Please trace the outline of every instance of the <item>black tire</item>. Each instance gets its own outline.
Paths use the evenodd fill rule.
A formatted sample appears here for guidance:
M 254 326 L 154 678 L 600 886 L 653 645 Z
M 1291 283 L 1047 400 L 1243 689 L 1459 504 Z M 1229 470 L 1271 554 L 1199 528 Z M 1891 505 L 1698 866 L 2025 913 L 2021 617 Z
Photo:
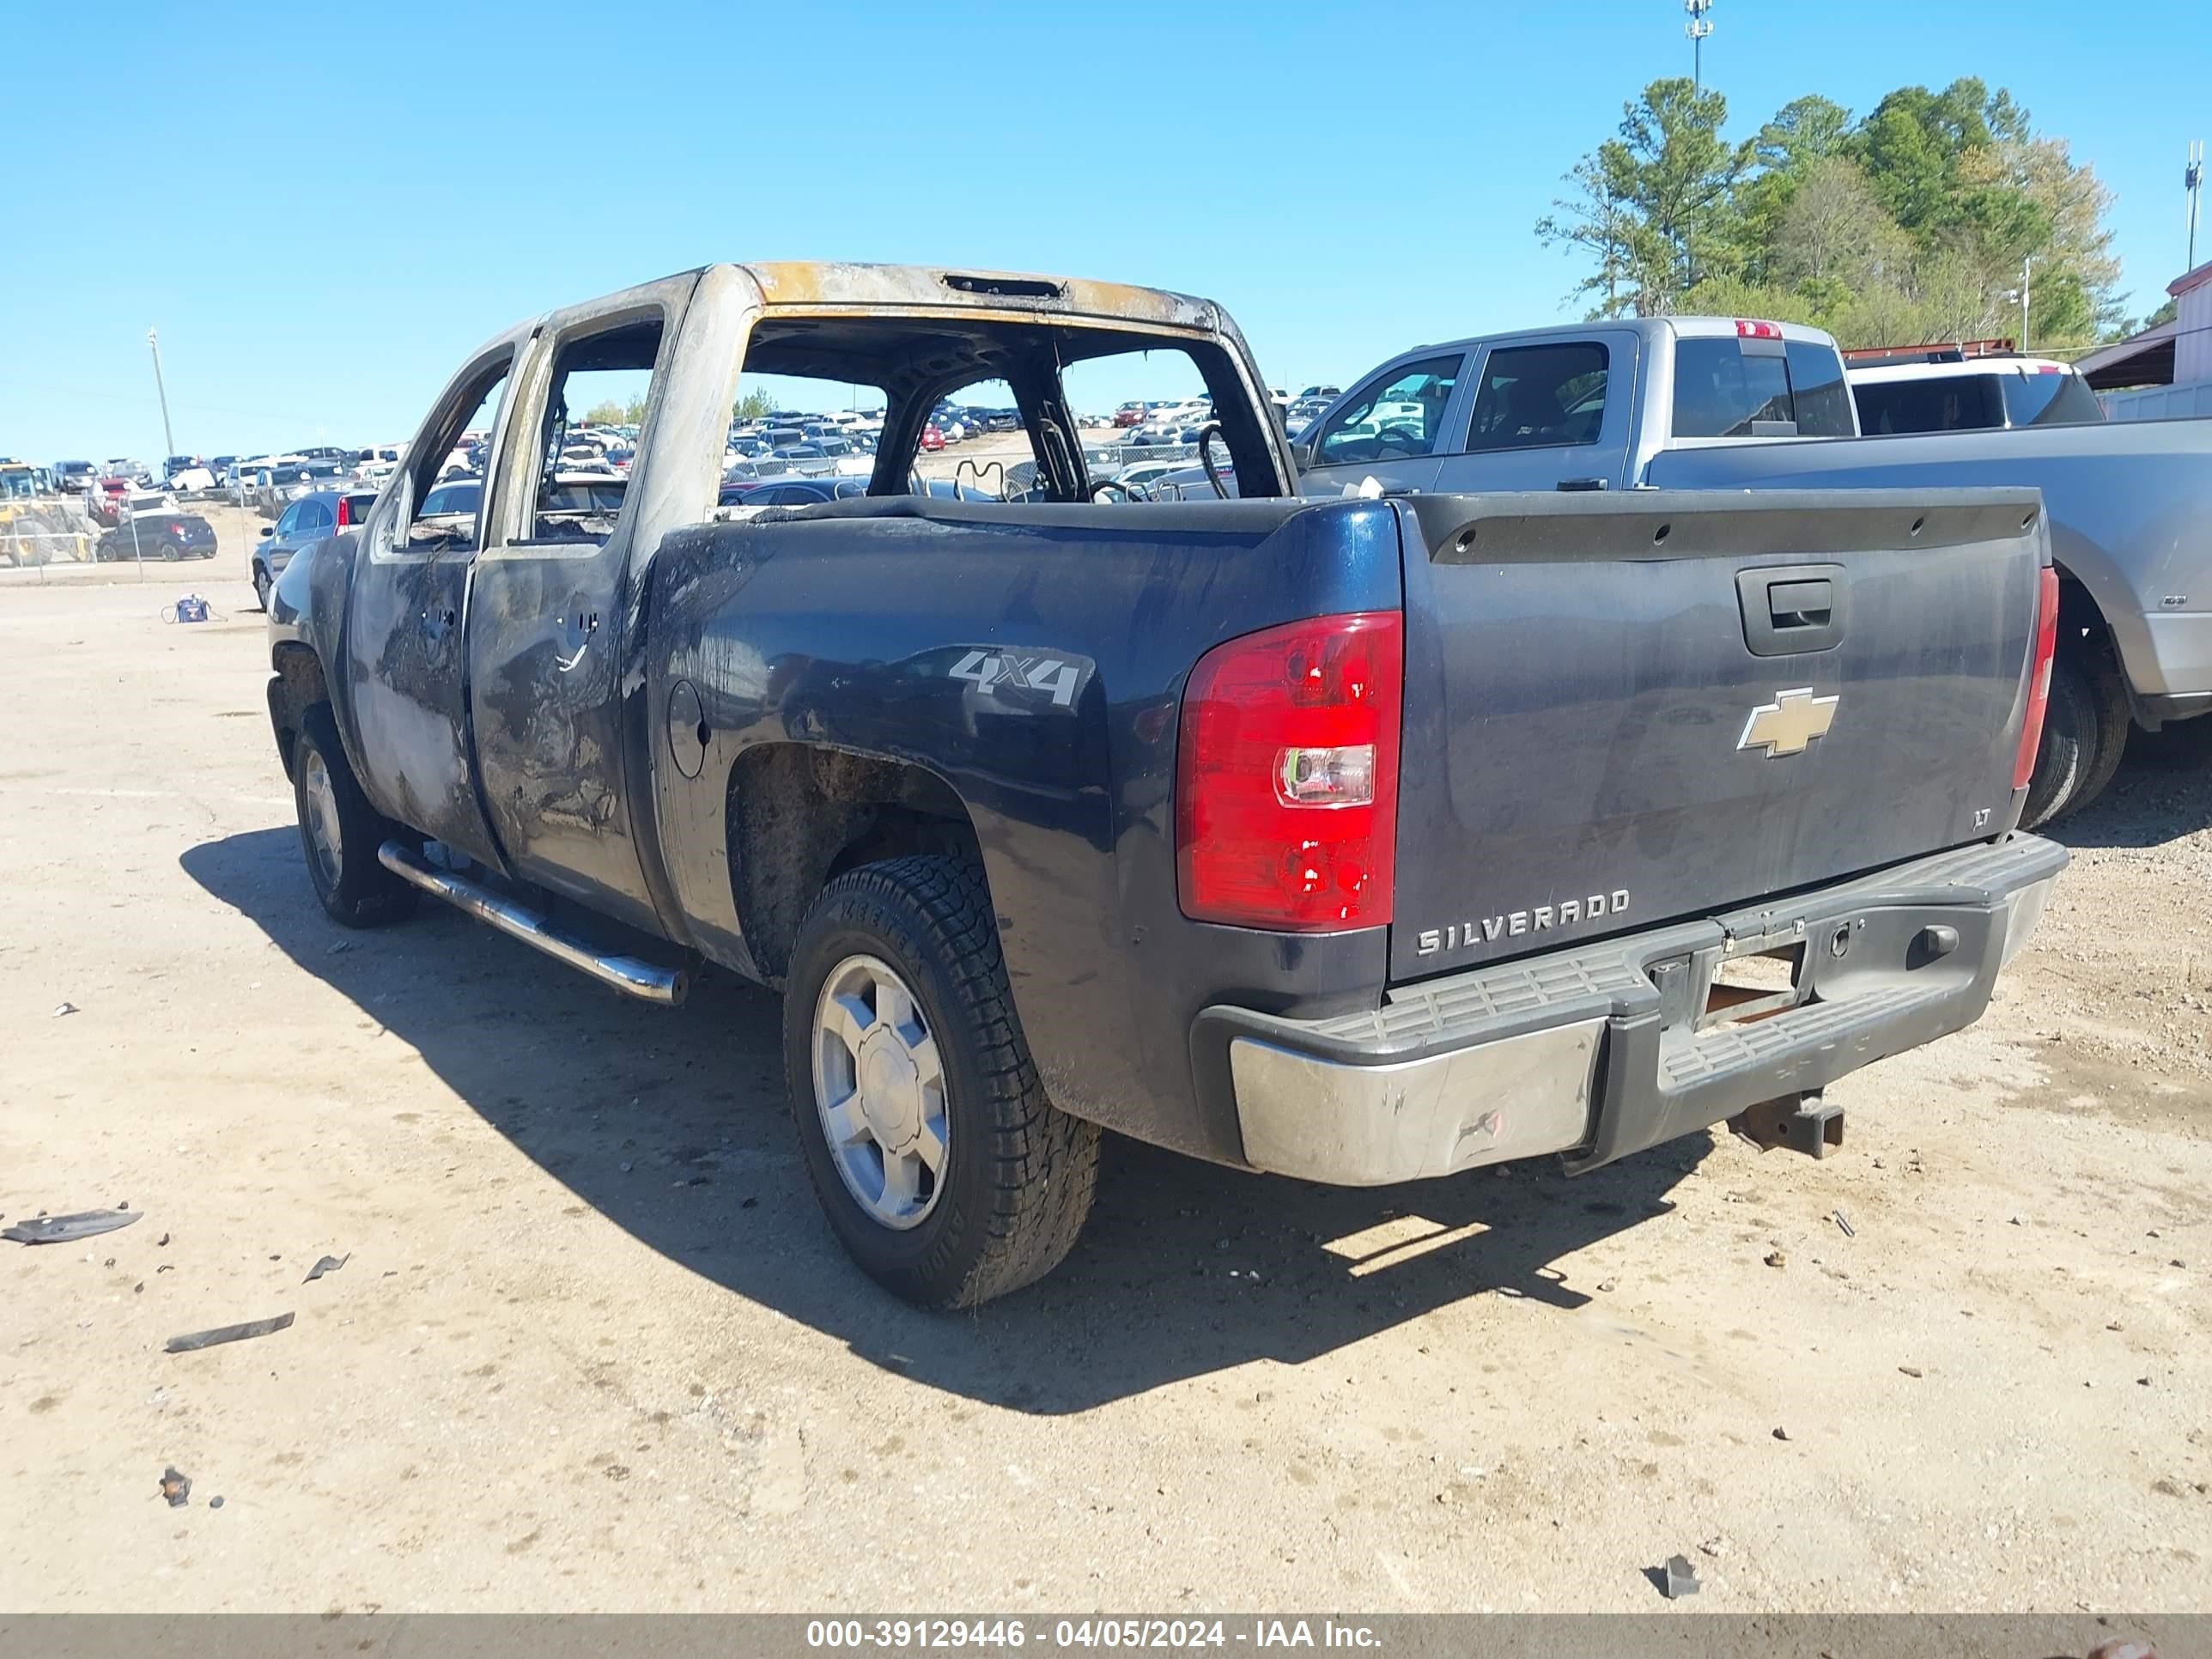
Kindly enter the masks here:
M 176 562 L 184 556 L 181 545 L 173 539 L 164 538 L 158 548 L 158 556 L 164 562 Z
M 2124 752 L 2130 719 L 2124 689 L 2117 673 L 2084 653 L 2069 651 L 2054 659 L 2042 738 L 2022 814 L 2022 827 L 2033 830 L 2057 822 L 2088 804 L 2109 782 Z
M 373 927 L 401 920 L 413 910 L 417 890 L 382 866 L 377 851 L 385 840 L 407 833 L 376 811 L 363 793 L 346 757 L 329 704 L 318 702 L 305 711 L 295 746 L 293 774 L 303 858 L 315 896 L 333 920 L 348 927 Z M 337 848 L 328 859 L 311 823 L 322 817 L 312 797 L 318 786 L 309 781 L 319 767 L 330 788 L 330 809 L 335 818 Z
M 2042 734 L 2022 812 L 2021 827 L 2034 830 L 2054 820 L 2066 811 L 2086 763 L 2094 760 L 2094 718 L 2085 679 L 2061 661 L 2054 660 Z
M 2109 786 L 2126 754 L 2133 727 L 2133 716 L 2124 680 L 2108 653 L 2094 646 L 2086 647 L 2075 662 L 2085 679 L 2099 736 L 2096 757 L 2077 781 L 2065 810 L 2069 813 L 2081 810 L 2097 799 Z
M 252 585 L 259 607 L 264 613 L 268 611 L 273 581 L 267 568 L 257 560 L 252 566 Z
M 901 1298 L 932 1310 L 975 1306 L 1041 1279 L 1069 1253 L 1086 1218 L 1096 1191 L 1100 1130 L 1054 1107 L 1045 1095 L 1013 1006 L 988 896 L 977 871 L 945 857 L 910 856 L 862 866 L 832 881 L 806 914 L 794 946 L 784 996 L 787 1077 L 799 1139 L 817 1196 L 842 1244 L 864 1271 Z M 942 1066 L 945 1126 L 943 1182 L 924 1218 L 902 1231 L 878 1219 L 850 1191 L 832 1156 L 816 1095 L 816 1008 L 832 972 L 857 956 L 878 958 L 909 987 Z

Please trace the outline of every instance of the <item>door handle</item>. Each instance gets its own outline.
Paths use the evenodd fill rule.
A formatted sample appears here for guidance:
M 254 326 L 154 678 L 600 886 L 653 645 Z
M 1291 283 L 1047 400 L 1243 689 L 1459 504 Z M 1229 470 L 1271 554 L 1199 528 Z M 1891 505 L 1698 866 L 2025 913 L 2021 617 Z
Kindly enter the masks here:
M 1601 476 L 1560 479 L 1556 484 L 1556 490 L 1563 492 L 1585 492 L 1605 491 L 1609 488 L 1609 481 Z
M 581 660 L 591 639 L 599 625 L 599 613 L 578 611 L 563 614 L 559 622 L 559 629 L 562 638 L 562 649 L 556 659 L 556 669 L 564 673 L 572 671 Z

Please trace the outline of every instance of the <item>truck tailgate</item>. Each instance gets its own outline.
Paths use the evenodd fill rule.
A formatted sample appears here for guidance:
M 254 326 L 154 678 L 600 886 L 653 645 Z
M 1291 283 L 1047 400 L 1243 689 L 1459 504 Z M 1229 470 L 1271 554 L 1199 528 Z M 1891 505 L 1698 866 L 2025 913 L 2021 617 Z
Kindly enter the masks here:
M 2030 489 L 1425 496 L 1405 500 L 1406 683 L 1391 973 L 1398 981 L 1740 906 L 1996 834 L 2013 827 L 2021 805 L 2012 788 L 2047 541 L 2038 495 Z

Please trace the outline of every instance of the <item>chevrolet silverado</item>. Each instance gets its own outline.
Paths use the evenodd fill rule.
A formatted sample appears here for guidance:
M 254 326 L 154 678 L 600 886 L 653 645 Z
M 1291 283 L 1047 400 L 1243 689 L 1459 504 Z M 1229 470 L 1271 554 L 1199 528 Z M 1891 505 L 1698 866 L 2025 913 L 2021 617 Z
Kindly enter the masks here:
M 2014 829 L 2036 742 L 2057 611 L 2043 514 L 2031 489 L 1498 495 L 1306 501 L 1241 334 L 1210 301 L 1099 283 L 903 267 L 763 264 L 701 269 L 516 325 L 463 364 L 365 517 L 292 560 L 273 590 L 269 708 L 315 897 L 348 927 L 395 921 L 425 890 L 632 996 L 675 1004 L 702 961 L 781 991 L 788 1091 L 803 1157 L 830 1222 L 863 1269 L 925 1305 L 971 1305 L 1036 1279 L 1066 1255 L 1091 1203 L 1103 1127 L 1231 1165 L 1341 1183 L 1390 1183 L 1546 1155 L 1580 1171 L 1729 1119 L 1765 1142 L 1821 1152 L 1841 1129 L 1821 1088 L 1845 1073 L 1972 1022 L 2037 918 L 2064 851 Z M 872 387 L 887 409 L 866 495 L 804 507 L 718 506 L 722 447 L 741 373 Z M 1114 358 L 1182 356 L 1212 398 L 1200 452 L 1242 497 L 1164 503 L 1088 473 L 1065 378 Z M 908 494 L 921 428 L 943 398 L 1010 386 L 1036 465 L 1020 501 Z M 618 492 L 578 501 L 556 488 L 569 415 L 600 374 L 650 377 L 635 463 Z M 474 422 L 492 433 L 471 512 L 430 511 L 438 463 Z M 662 942 L 629 951 L 555 921 L 555 900 Z

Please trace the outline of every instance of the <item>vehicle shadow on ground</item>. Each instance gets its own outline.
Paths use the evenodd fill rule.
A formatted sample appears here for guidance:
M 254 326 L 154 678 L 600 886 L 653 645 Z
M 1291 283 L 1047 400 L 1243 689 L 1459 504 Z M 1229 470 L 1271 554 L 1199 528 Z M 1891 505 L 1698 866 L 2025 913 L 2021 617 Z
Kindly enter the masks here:
M 1044 1283 L 967 1315 L 927 1316 L 901 1304 L 852 1267 L 820 1214 L 793 1140 L 782 1081 L 779 1002 L 769 993 L 710 972 L 673 1012 L 630 1003 L 521 945 L 429 902 L 404 926 L 352 934 L 328 921 L 310 895 L 293 830 L 243 833 L 190 849 L 180 864 L 209 894 L 251 919 L 301 969 L 338 990 L 392 1036 L 411 1046 L 460 1098 L 574 1194 L 654 1249 L 737 1294 L 832 1335 L 884 1369 L 980 1401 L 1037 1413 L 1066 1413 L 1257 1359 L 1308 1364 L 1446 1304 L 1483 1295 L 1527 1297 L 1569 1311 L 1589 1300 L 1553 1265 L 1564 1256 L 1669 1212 L 1668 1191 L 1712 1149 L 1700 1135 L 1570 1182 L 1547 1163 L 1388 1189 L 1348 1190 L 1231 1171 L 1111 1137 L 1097 1210 L 1073 1256 Z
M 2106 790 L 2087 807 L 2041 831 L 2071 848 L 2150 848 L 2174 841 L 2212 825 L 2212 715 L 2171 726 L 2156 733 L 2133 732 L 2124 759 Z

